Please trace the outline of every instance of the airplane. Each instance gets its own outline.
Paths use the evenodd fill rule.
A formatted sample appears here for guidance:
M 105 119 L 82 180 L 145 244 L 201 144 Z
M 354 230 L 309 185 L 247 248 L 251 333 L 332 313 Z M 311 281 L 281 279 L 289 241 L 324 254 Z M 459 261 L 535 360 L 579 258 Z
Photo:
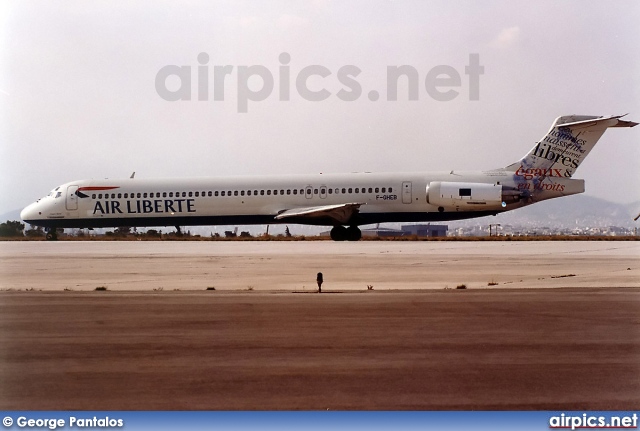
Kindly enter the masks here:
M 120 180 L 79 180 L 66 183 L 55 188 L 46 196 L 27 206 L 21 213 L 22 220 L 28 224 L 46 227 L 48 240 L 57 240 L 57 228 L 149 227 L 174 226 L 180 232 L 180 226 L 274 224 L 280 223 L 331 226 L 330 237 L 336 241 L 357 241 L 362 237 L 359 226 L 386 222 L 417 222 L 457 220 L 498 214 L 545 200 L 585 192 L 584 180 L 571 178 L 608 127 L 635 127 L 638 123 L 620 119 L 624 116 L 607 116 L 570 115 L 558 117 L 544 137 L 519 161 L 503 168 L 471 172 L 366 173 L 163 179 L 141 179 L 132 177 Z

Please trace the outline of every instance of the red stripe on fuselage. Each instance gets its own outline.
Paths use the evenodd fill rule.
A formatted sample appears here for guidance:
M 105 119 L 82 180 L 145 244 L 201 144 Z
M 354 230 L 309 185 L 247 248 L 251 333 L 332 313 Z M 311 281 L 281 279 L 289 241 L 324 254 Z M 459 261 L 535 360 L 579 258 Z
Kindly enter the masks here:
M 97 191 L 110 190 L 119 188 L 119 186 L 102 187 L 94 186 L 90 186 L 86 187 L 81 187 L 77 190 L 80 191 Z

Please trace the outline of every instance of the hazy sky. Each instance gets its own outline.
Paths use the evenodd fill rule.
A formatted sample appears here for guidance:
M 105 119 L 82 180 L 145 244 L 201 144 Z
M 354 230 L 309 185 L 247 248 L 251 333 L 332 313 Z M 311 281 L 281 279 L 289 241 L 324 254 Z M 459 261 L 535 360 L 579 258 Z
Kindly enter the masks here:
M 380 1 L 233 1 L 146 2 L 26 1 L 1 3 L 0 76 L 0 214 L 25 206 L 61 183 L 84 178 L 126 178 L 135 170 L 138 177 L 378 171 L 474 170 L 503 167 L 520 159 L 547 130 L 556 116 L 567 114 L 607 115 L 628 113 L 631 120 L 640 121 L 640 3 L 636 1 Z M 640 200 L 640 126 L 633 129 L 609 129 L 574 176 L 586 180 L 587 194 L 623 203 Z M 168 65 L 190 66 L 190 100 L 167 101 L 156 92 L 156 75 Z M 410 65 L 419 75 L 418 100 L 409 100 L 406 80 L 400 80 L 397 101 L 386 100 L 386 66 Z M 424 89 L 430 70 L 443 64 L 460 77 L 458 87 L 444 87 L 458 92 L 452 101 L 438 101 Z M 320 65 L 331 74 L 307 79 L 309 91 L 327 90 L 328 98 L 311 102 L 297 91 L 296 81 L 307 66 Z M 273 90 L 264 94 L 262 77 L 251 77 L 245 86 L 265 101 L 247 101 L 247 113 L 239 113 L 238 99 L 247 97 L 242 82 L 256 64 L 273 76 Z M 484 73 L 479 76 L 479 100 L 470 100 L 470 76 L 464 72 L 472 54 L 477 54 Z M 224 83 L 224 101 L 214 99 L 215 66 L 233 66 Z M 172 75 L 162 83 L 168 91 L 177 91 L 188 83 Z M 355 101 L 343 101 L 338 95 L 352 90 L 356 81 L 362 93 Z M 351 65 L 362 71 L 357 75 L 339 79 L 340 68 Z M 208 55 L 205 66 L 198 70 L 200 52 Z M 208 82 L 208 93 L 199 97 L 198 89 Z M 379 93 L 378 101 L 368 98 L 373 89 Z M 289 100 L 280 94 L 289 88 Z

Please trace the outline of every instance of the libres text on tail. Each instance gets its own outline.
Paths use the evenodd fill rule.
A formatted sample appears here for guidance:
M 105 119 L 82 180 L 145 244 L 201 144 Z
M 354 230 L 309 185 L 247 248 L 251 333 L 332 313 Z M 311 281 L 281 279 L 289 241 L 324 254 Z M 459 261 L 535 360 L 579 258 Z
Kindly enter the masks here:
M 577 169 L 604 133 L 608 127 L 633 127 L 639 123 L 621 120 L 621 116 L 611 116 L 607 117 L 579 115 L 559 116 L 554 122 L 547 134 L 518 162 L 506 167 L 505 170 L 517 172 L 521 175 L 532 175 L 546 177 L 556 177 L 571 178 Z

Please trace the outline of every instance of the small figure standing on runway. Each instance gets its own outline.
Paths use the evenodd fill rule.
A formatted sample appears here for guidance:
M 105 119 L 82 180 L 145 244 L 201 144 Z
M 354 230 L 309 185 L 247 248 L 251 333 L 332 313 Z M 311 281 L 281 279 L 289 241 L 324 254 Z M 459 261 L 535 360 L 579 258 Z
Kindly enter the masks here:
M 321 293 L 321 288 L 323 281 L 323 274 L 320 272 L 318 272 L 317 275 L 317 279 L 316 279 L 318 286 L 318 293 Z

